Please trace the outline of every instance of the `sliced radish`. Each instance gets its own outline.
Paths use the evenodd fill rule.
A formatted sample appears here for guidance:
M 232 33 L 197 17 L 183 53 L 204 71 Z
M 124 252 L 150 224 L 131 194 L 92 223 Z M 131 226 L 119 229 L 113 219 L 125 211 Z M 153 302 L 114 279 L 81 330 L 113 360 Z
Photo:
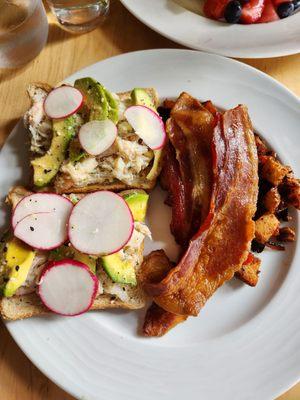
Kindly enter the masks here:
M 73 206 L 72 202 L 68 199 L 62 196 L 56 194 L 50 193 L 36 193 L 31 195 L 24 197 L 17 205 L 13 211 L 12 220 L 12 227 L 15 228 L 19 221 L 20 221 L 25 217 L 32 214 L 39 213 L 51 212 L 55 212 L 60 215 L 64 216 L 65 215 L 69 216 L 70 213 Z
M 111 120 L 107 119 L 102 121 L 94 120 L 84 124 L 80 129 L 79 134 L 79 140 L 81 145 L 85 151 L 89 154 L 93 156 L 99 155 L 108 149 L 114 142 L 117 136 L 117 127 Z
M 130 210 L 126 202 L 121 196 L 109 191 L 99 191 L 87 195 L 75 205 L 71 213 L 69 221 L 69 239 L 71 243 L 78 251 L 92 255 L 103 255 L 115 253 L 125 246 L 125 245 L 131 238 L 134 226 L 133 218 Z
M 81 92 L 77 89 L 71 86 L 65 85 L 59 87 L 52 90 L 45 99 L 44 104 L 44 110 L 48 117 L 55 119 L 64 118 L 69 116 L 73 114 L 81 107 L 83 100 L 83 96 Z
M 58 314 L 66 316 L 73 316 L 81 314 L 87 311 L 92 305 L 98 291 L 99 282 L 97 278 L 85 264 L 69 259 L 65 259 L 60 261 L 48 263 L 41 275 L 38 290 L 41 299 L 45 306 L 52 311 Z
M 166 139 L 166 134 L 163 122 L 159 115 L 149 108 L 141 105 L 128 107 L 124 114 L 126 118 L 129 123 L 133 128 L 138 136 L 142 139 L 147 146 L 154 150 L 157 150 L 163 147 Z
M 58 247 L 64 243 L 67 239 L 67 225 L 69 214 L 61 214 L 54 212 L 42 212 L 40 213 L 32 214 L 25 217 L 17 224 L 14 230 L 14 235 L 25 243 L 34 248 L 42 250 L 50 250 Z

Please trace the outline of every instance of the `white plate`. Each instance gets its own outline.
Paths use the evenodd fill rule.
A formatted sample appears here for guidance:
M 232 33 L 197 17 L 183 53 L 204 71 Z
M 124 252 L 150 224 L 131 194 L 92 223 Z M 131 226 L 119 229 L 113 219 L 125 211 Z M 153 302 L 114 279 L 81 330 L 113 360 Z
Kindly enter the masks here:
M 288 18 L 271 23 L 263 24 L 242 25 L 238 24 L 232 25 L 209 19 L 201 15 L 202 0 L 121 0 L 124 6 L 141 21 L 157 32 L 168 38 L 185 46 L 196 49 L 231 57 L 250 58 L 261 58 L 283 56 L 300 52 L 300 11 Z
M 257 288 L 250 288 L 236 280 L 224 285 L 208 303 L 198 318 L 191 318 L 161 339 L 146 339 L 137 335 L 137 326 L 142 320 L 143 312 L 94 312 L 75 318 L 49 317 L 8 323 L 7 327 L 16 341 L 30 359 L 51 379 L 78 398 L 88 400 L 104 399 L 109 400 L 163 400 L 201 399 L 210 400 L 266 400 L 274 398 L 295 383 L 300 375 L 300 302 L 299 241 L 297 247 L 290 244 L 285 252 L 264 251 L 261 277 Z M 68 81 L 85 76 L 93 76 L 114 91 L 128 90 L 136 86 L 155 86 L 162 97 L 176 96 L 184 89 L 202 100 L 211 99 L 220 107 L 229 108 L 241 103 L 247 104 L 256 128 L 272 145 L 284 162 L 288 162 L 299 176 L 299 140 L 300 105 L 296 97 L 269 77 L 243 64 L 217 56 L 192 51 L 176 50 L 153 50 L 126 54 L 97 63 L 73 75 Z M 0 155 L 0 185 L 2 198 L 12 184 L 23 180 L 23 168 L 27 161 L 24 155 L 24 132 L 19 124 L 9 138 Z M 176 250 L 169 233 L 170 210 L 162 204 L 163 195 L 158 189 L 151 197 L 149 219 L 155 242 L 154 247 L 165 247 L 173 258 Z M 2 209 L 0 225 L 4 220 L 4 209 Z

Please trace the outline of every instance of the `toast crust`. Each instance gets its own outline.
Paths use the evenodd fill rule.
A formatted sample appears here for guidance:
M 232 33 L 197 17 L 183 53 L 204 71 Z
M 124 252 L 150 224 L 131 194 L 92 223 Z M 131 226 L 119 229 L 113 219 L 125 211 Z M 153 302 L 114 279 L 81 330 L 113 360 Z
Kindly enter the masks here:
M 13 296 L 9 298 L 0 298 L 0 313 L 3 319 L 8 320 L 15 320 L 24 319 L 36 316 L 49 315 L 54 314 L 44 306 L 36 292 L 18 296 Z M 145 307 L 146 301 L 146 295 L 139 284 L 132 288 L 129 284 L 126 290 L 128 294 L 129 300 L 125 301 L 119 299 L 115 296 L 110 294 L 98 294 L 90 310 L 99 310 L 117 308 L 133 310 Z M 31 194 L 32 192 L 21 186 L 17 186 L 10 189 L 6 202 L 7 201 L 13 209 L 23 197 Z M 144 251 L 144 244 L 142 244 L 138 250 L 139 256 L 141 259 Z M 123 194 L 127 194 L 131 192 L 130 189 Z M 138 191 L 142 192 L 142 190 L 135 190 L 134 192 Z
M 32 293 L 24 295 L 7 298 L 2 298 L 0 304 L 0 310 L 2 318 L 6 320 L 16 320 L 45 315 L 56 315 L 45 307 L 36 293 Z M 104 294 L 97 296 L 90 310 L 101 310 L 114 308 L 135 310 L 145 306 L 145 302 L 135 303 L 125 302 L 118 299 L 111 295 Z
M 103 190 L 120 191 L 128 189 L 135 189 L 137 188 L 147 190 L 152 190 L 156 184 L 156 180 L 159 174 L 162 167 L 162 158 L 163 154 L 162 152 L 157 169 L 157 173 L 149 180 L 145 174 L 138 177 L 135 182 L 131 185 L 122 182 L 116 179 L 112 182 L 109 183 L 93 184 L 82 186 L 75 185 L 73 181 L 69 175 L 59 172 L 55 178 L 54 183 L 55 191 L 60 194 L 65 193 L 86 193 L 95 191 L 99 190 Z M 154 88 L 145 88 L 145 90 L 152 100 L 156 108 L 159 104 L 159 100 L 157 92 Z M 128 92 L 117 93 L 121 101 L 129 101 L 131 98 L 131 91 L 126 91 Z

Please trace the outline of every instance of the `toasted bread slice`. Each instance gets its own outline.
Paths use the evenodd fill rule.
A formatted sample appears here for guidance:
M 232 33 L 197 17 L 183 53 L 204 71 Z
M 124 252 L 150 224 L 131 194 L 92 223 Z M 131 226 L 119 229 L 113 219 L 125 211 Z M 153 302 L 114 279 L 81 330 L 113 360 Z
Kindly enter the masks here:
M 31 293 L 22 295 L 5 298 L 0 299 L 0 312 L 3 318 L 7 320 L 17 320 L 51 313 L 42 303 L 39 297 L 36 293 Z M 114 295 L 106 293 L 100 294 L 97 296 L 91 309 L 92 310 L 98 310 L 114 308 L 120 308 L 133 310 L 145 307 L 146 301 L 146 296 L 139 283 L 137 286 L 125 285 L 121 285 L 123 289 L 123 293 L 127 299 L 123 301 Z M 18 186 L 11 189 L 7 197 L 7 202 L 14 208 L 23 197 L 33 193 L 21 186 Z M 144 246 L 142 243 L 138 250 L 138 257 L 142 263 Z M 130 189 L 126 193 L 130 193 Z M 100 271 L 105 275 L 105 272 Z
M 159 176 L 162 166 L 162 160 L 163 152 L 160 150 L 156 150 L 154 159 L 148 167 L 140 173 L 140 174 L 131 185 L 129 185 L 117 179 L 111 182 L 95 184 L 95 183 L 82 186 L 78 186 L 69 175 L 60 171 L 56 176 L 54 180 L 54 186 L 57 193 L 83 193 L 92 192 L 98 190 L 106 190 L 119 191 L 132 188 L 136 188 L 150 190 L 154 187 L 158 176 Z M 47 93 L 53 88 L 46 83 L 33 83 L 28 86 L 27 92 L 31 101 L 31 106 L 34 105 L 37 94 L 40 89 Z M 154 88 L 144 88 L 157 108 L 159 101 L 158 94 Z M 120 93 L 118 93 L 120 100 L 125 103 L 131 101 L 131 91 Z M 35 142 L 31 146 L 32 150 L 38 148 L 35 143 L 40 139 L 31 131 L 31 140 Z M 25 125 L 29 128 L 29 112 L 27 112 L 24 117 Z M 50 134 L 47 129 L 42 135 L 42 140 L 45 141 L 46 147 L 49 146 L 49 141 L 45 140 L 44 134 Z M 41 146 L 42 150 L 45 146 Z

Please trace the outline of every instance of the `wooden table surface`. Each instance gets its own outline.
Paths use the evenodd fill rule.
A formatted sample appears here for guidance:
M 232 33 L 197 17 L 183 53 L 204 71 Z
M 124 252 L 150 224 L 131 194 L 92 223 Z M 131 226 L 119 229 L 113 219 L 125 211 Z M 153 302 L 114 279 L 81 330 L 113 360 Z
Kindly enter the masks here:
M 15 70 L 0 70 L 0 148 L 9 133 L 28 105 L 25 90 L 28 83 L 34 81 L 46 81 L 51 84 L 61 81 L 65 77 L 87 65 L 114 55 L 137 50 L 156 48 L 180 48 L 180 46 L 166 39 L 155 33 L 131 16 L 117 0 L 112 0 L 111 15 L 104 25 L 89 33 L 79 36 L 72 35 L 60 29 L 49 15 L 50 26 L 47 46 L 35 60 L 22 68 Z M 0 400 L 70 400 L 74 398 L 60 389 L 41 373 L 26 357 L 13 341 L 2 322 L 0 324 Z M 245 62 L 267 73 L 285 85 L 297 95 L 300 96 L 300 54 L 294 56 L 255 60 L 242 60 Z M 300 400 L 300 395 L 300 384 L 281 397 L 280 400 Z

